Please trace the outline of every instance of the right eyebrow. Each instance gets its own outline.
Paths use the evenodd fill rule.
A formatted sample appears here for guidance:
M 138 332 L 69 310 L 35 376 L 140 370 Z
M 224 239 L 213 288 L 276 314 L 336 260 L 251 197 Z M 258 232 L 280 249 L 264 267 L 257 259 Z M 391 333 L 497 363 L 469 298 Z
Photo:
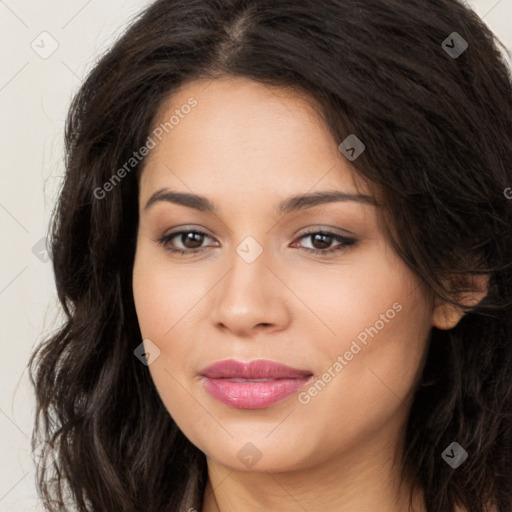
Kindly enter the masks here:
M 163 188 L 151 195 L 144 208 L 144 210 L 148 210 L 152 205 L 158 202 L 168 202 L 181 205 L 201 211 L 214 212 L 217 210 L 211 201 L 205 197 L 194 194 L 174 191 Z

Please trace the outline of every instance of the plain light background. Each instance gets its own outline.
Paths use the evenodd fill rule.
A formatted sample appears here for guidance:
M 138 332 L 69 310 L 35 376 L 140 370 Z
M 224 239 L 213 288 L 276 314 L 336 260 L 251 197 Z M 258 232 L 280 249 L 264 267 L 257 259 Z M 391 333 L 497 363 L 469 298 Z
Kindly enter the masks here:
M 51 264 L 44 252 L 44 239 L 64 173 L 63 156 L 63 134 L 65 115 L 73 94 L 97 60 L 123 32 L 128 22 L 150 2 L 145 0 L 0 0 L 1 65 L 0 76 L 0 138 L 2 144 L 0 200 L 1 257 L 0 276 L 0 325 L 2 354 L 0 362 L 0 512 L 19 512 L 43 510 L 36 493 L 34 463 L 30 451 L 30 438 L 33 424 L 34 401 L 26 367 L 28 359 L 36 343 L 56 330 L 60 320 Z M 507 47 L 512 51 L 512 0 L 474 0 L 469 3 Z

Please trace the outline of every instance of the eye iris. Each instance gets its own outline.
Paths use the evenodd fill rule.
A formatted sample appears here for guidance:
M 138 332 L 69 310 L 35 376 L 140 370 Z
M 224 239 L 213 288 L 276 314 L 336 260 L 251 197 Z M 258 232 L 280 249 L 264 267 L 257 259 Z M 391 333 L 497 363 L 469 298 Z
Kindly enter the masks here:
M 197 248 L 201 246 L 203 241 L 204 235 L 203 235 L 199 233 L 192 232 L 188 232 L 181 235 L 181 240 L 185 247 L 189 249 L 192 249 Z M 188 242 L 192 242 L 192 246 L 189 245 Z M 193 244 L 195 243 L 196 245 Z
M 313 246 L 318 249 L 324 249 L 329 247 L 331 242 L 331 235 L 321 234 L 323 233 L 318 233 L 313 236 Z M 317 247 L 315 243 L 316 241 L 320 241 L 320 245 L 325 245 L 322 247 Z

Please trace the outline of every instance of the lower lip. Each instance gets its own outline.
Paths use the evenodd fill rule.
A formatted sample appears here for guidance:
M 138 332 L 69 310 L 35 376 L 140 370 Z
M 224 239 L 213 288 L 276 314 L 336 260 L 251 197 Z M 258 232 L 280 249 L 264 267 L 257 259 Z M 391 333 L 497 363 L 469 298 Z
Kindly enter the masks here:
M 297 391 L 313 378 L 311 376 L 301 378 L 276 379 L 271 381 L 249 382 L 236 382 L 223 378 L 212 379 L 205 377 L 202 379 L 207 390 L 214 398 L 227 405 L 235 408 L 244 409 L 259 409 L 268 407 L 286 398 Z

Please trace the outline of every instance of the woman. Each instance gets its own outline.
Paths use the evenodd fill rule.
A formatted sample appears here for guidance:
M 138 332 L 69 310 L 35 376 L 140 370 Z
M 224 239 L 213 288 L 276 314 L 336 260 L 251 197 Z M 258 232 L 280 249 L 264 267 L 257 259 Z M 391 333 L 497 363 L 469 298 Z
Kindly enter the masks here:
M 512 90 L 509 72 L 490 30 L 459 1 L 381 0 L 160 0 L 150 5 L 94 68 L 72 103 L 66 129 L 67 171 L 53 225 L 52 250 L 57 289 L 67 320 L 60 330 L 35 351 L 30 363 L 38 404 L 35 436 L 54 447 L 55 462 L 39 469 L 39 487 L 49 511 L 73 506 L 80 511 L 327 511 L 504 512 L 512 510 L 512 237 L 512 204 L 505 191 L 512 185 Z

